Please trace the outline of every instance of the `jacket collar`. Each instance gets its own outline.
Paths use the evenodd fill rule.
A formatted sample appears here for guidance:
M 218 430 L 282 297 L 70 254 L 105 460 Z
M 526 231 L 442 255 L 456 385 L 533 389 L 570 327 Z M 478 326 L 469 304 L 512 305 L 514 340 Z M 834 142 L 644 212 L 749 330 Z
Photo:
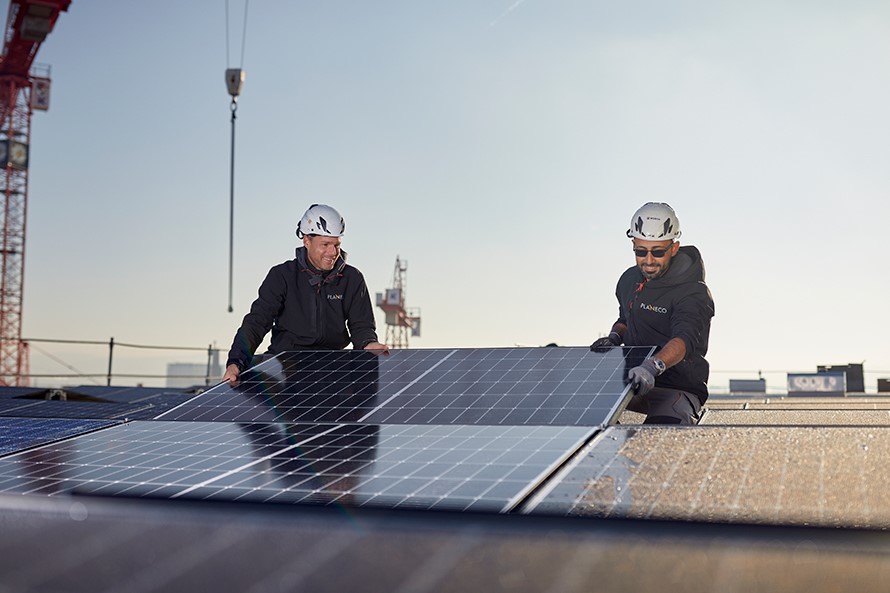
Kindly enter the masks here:
M 323 272 L 316 269 L 309 261 L 305 247 L 298 247 L 295 252 L 297 265 L 300 272 L 308 273 L 309 279 L 310 286 L 315 286 L 324 285 L 336 282 L 342 274 L 346 266 L 346 261 L 347 253 L 341 249 L 340 255 L 331 271 L 327 272 Z

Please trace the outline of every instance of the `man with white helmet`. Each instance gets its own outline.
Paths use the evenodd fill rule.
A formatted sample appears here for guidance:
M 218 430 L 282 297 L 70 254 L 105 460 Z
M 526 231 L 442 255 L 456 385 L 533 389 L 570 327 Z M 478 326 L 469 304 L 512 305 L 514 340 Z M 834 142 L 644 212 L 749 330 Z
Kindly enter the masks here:
M 673 209 L 667 204 L 650 202 L 639 208 L 632 218 L 627 236 L 632 239 L 636 265 L 625 271 L 618 281 L 616 293 L 619 304 L 619 316 L 608 336 L 596 340 L 591 346 L 591 350 L 603 352 L 617 346 L 658 346 L 653 356 L 628 371 L 628 380 L 635 393 L 626 408 L 647 415 L 646 424 L 696 424 L 701 407 L 708 397 L 707 382 L 710 368 L 704 357 L 707 352 L 711 319 L 714 314 L 714 302 L 705 281 L 704 265 L 699 250 L 692 246 L 679 246 L 680 224 Z
M 296 258 L 271 268 L 259 289 L 258 295 L 237 331 L 227 359 L 224 381 L 235 381 L 243 370 L 251 365 L 254 353 L 268 332 L 273 332 L 268 354 L 278 354 L 285 351 L 310 349 L 314 350 L 343 349 L 352 341 L 353 348 L 388 352 L 388 346 L 378 342 L 373 310 L 365 281 L 360 271 L 346 263 L 346 252 L 341 250 L 341 240 L 345 227 L 343 218 L 333 207 L 315 203 L 305 212 L 295 232 L 304 244 L 296 249 Z

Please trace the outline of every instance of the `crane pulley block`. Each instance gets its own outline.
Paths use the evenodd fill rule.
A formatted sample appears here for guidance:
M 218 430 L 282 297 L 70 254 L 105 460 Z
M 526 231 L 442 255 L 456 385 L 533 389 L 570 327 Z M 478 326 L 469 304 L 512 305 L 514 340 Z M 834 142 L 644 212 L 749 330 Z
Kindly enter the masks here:
M 234 100 L 240 95 L 245 78 L 245 71 L 239 68 L 230 68 L 226 70 L 226 81 L 228 92 Z

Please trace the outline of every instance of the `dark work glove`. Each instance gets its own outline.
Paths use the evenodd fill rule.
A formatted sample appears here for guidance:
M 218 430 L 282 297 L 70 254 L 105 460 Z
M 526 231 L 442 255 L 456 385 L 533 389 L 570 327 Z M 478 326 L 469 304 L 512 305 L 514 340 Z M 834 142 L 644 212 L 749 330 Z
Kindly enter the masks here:
M 633 368 L 628 371 L 628 380 L 635 394 L 639 395 L 643 395 L 649 392 L 655 385 L 655 378 L 662 373 L 657 367 L 651 358 L 645 360 L 638 366 Z
M 600 338 L 593 342 L 590 347 L 591 351 L 603 353 L 608 351 L 613 348 L 621 345 L 622 339 L 618 333 L 613 331 L 608 336 Z

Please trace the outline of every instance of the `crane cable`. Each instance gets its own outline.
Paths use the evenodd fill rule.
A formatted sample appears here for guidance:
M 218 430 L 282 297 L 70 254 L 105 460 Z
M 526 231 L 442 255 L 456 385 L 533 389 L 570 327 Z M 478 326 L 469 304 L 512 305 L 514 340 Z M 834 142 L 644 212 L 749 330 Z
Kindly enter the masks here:
M 241 60 L 239 68 L 243 68 L 246 40 L 247 20 L 249 0 L 245 0 L 245 9 L 244 13 L 242 37 Z M 229 33 L 230 28 L 229 21 L 229 2 L 226 0 L 225 6 L 226 8 L 226 57 L 227 67 L 231 64 L 229 50 L 230 46 Z
M 230 43 L 229 34 L 230 27 L 229 22 L 229 0 L 225 1 L 226 22 L 226 79 L 228 91 L 231 96 L 230 110 L 231 114 L 230 180 L 230 209 L 229 232 L 229 274 L 228 297 L 228 312 L 233 313 L 233 270 L 234 248 L 234 175 L 235 153 L 235 128 L 237 105 L 237 99 L 244 81 L 244 74 L 243 67 L 246 42 L 247 20 L 249 0 L 245 0 L 240 64 L 237 69 L 229 68 L 231 64 L 229 50 Z

